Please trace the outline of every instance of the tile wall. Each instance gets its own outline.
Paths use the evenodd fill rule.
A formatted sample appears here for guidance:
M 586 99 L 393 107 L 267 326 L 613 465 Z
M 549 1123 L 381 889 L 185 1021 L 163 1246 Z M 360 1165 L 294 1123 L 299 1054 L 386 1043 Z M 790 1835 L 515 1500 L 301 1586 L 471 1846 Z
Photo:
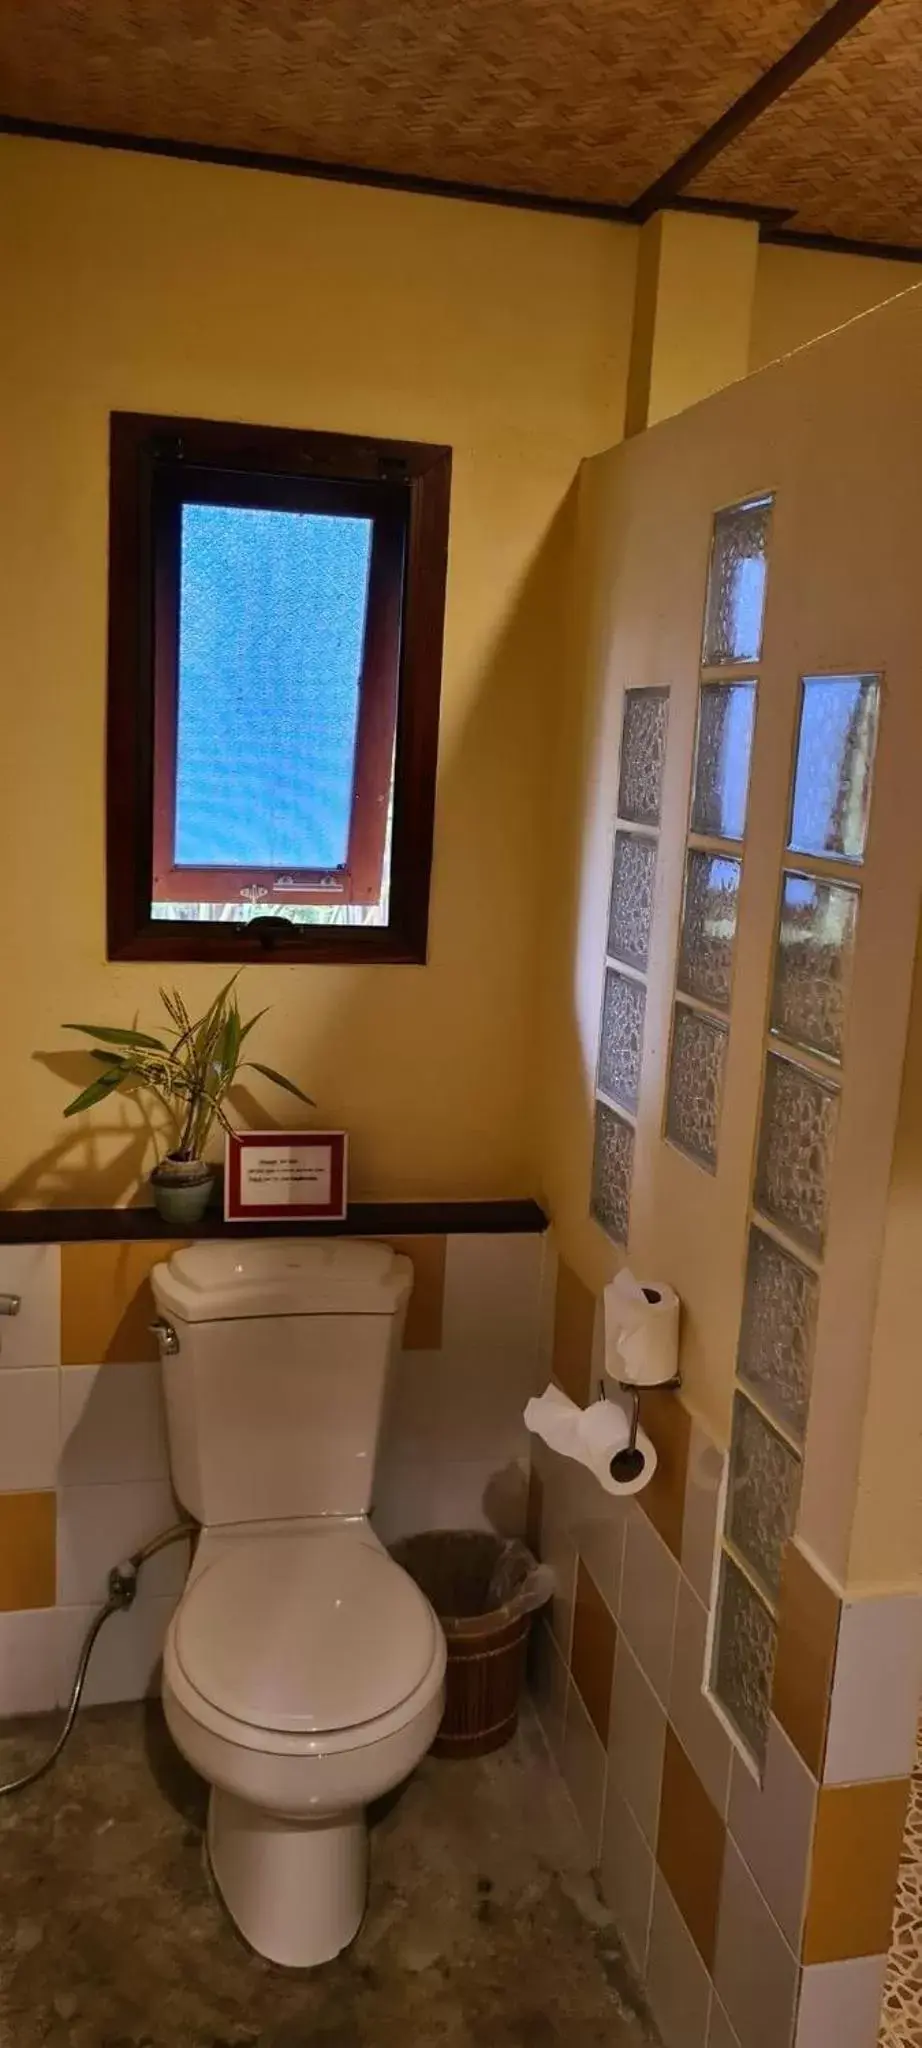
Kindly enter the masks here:
M 105 1597 L 108 1569 L 178 1517 L 172 1494 L 156 1346 L 148 1327 L 154 1313 L 148 1274 L 175 1247 L 159 1240 L 0 1246 L 0 1292 L 21 1296 L 21 1313 L 0 1319 L 0 1717 L 42 1711 L 66 1700 L 88 1622 Z M 528 1453 L 521 1413 L 540 1376 L 540 1330 L 546 1296 L 547 1240 L 538 1234 L 469 1235 L 392 1240 L 413 1259 L 416 1277 L 401 1353 L 395 1362 L 378 1467 L 375 1523 L 385 1541 L 422 1527 L 490 1524 L 517 1531 L 525 1513 Z M 145 1566 L 135 1607 L 108 1622 L 93 1653 L 84 1702 L 141 1697 L 155 1683 L 164 1633 L 185 1576 L 185 1546 L 177 1545 Z
M 602 1886 L 668 2048 L 872 2048 L 876 2042 L 922 1684 L 922 1600 L 914 1596 L 844 1602 L 793 1543 L 786 1544 L 777 1600 L 778 1639 L 762 1780 L 705 1688 L 724 1457 L 672 1394 L 645 1396 L 644 1417 L 661 1461 L 650 1489 L 630 1501 L 612 1500 L 582 1470 L 534 1442 L 528 1527 L 557 1578 L 557 1596 L 533 1644 L 533 1692 L 548 1742 L 564 1774 L 598 1864 Z M 572 1397 L 585 1402 L 590 1385 L 596 1303 L 574 1273 L 560 1265 L 553 1330 L 553 1376 Z

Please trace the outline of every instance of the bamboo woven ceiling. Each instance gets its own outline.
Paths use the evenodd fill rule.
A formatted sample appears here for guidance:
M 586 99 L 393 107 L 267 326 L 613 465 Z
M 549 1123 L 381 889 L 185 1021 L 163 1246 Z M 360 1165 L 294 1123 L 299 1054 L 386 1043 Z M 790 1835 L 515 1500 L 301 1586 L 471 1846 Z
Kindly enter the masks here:
M 806 37 L 841 17 L 850 0 L 6 0 L 0 8 L 0 117 L 4 126 L 73 131 L 228 152 L 251 152 L 408 180 L 434 181 L 643 213 L 645 193 L 673 172 L 671 196 L 785 211 L 791 229 L 905 244 L 922 243 L 922 0 L 866 0 L 870 11 L 767 108 L 684 173 L 680 161 Z

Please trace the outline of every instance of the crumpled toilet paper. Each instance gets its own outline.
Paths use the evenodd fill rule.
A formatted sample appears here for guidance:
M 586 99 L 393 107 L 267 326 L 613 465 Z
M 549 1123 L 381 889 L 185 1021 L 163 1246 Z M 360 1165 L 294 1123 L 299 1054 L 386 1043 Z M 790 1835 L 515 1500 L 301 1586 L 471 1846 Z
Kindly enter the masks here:
M 584 1465 L 605 1491 L 614 1494 L 635 1494 L 649 1484 L 657 1464 L 655 1448 L 642 1428 L 637 1432 L 637 1449 L 643 1460 L 642 1469 L 631 1478 L 619 1479 L 612 1471 L 612 1460 L 627 1447 L 630 1431 L 630 1418 L 626 1408 L 617 1400 L 602 1398 L 583 1410 L 558 1388 L 551 1384 L 544 1394 L 529 1401 L 524 1412 L 525 1426 L 558 1453 Z

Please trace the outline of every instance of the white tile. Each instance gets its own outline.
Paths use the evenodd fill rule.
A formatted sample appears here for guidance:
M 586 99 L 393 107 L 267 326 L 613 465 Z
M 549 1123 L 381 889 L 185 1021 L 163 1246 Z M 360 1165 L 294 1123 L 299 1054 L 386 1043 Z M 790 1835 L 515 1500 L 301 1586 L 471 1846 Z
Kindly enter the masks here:
M 540 1725 L 549 1748 L 559 1766 L 562 1758 L 567 1694 L 569 1685 L 568 1670 L 547 1624 L 539 1618 L 532 1630 L 529 1647 L 529 1686 Z
M 730 2024 L 716 1994 L 712 1997 L 712 2007 L 706 2048 L 739 2048 L 738 2039 Z M 829 2043 L 829 2048 L 833 2048 L 833 2044 Z
M 382 1542 L 391 1543 L 403 1536 L 429 1529 L 493 1528 L 503 1535 L 520 1535 L 524 1529 L 528 1479 L 525 1463 L 511 1458 L 504 1463 L 490 1460 L 460 1463 L 429 1459 L 395 1459 L 385 1455 L 379 1460 L 372 1522 Z
M 527 1455 L 531 1440 L 524 1424 L 524 1409 L 535 1388 L 535 1362 L 523 1352 L 500 1349 L 487 1340 L 464 1353 L 444 1351 L 403 1351 L 395 1358 L 388 1393 L 383 1454 L 399 1458 L 441 1456 L 456 1463 Z
M 708 1618 L 706 1610 L 684 1576 L 680 1579 L 669 1705 L 670 1719 L 687 1754 L 718 1812 L 725 1816 L 729 1793 L 732 1747 L 728 1736 L 703 1688 Z
M 537 1353 L 539 1369 L 539 1387 L 543 1387 L 551 1377 L 556 1309 L 556 1300 L 559 1258 L 557 1245 L 553 1229 L 549 1229 L 543 1234 L 539 1296 Z
M 726 1841 L 713 1984 L 742 2048 L 791 2048 L 799 1972 L 799 1964 L 732 1841 Z
M 586 1485 L 575 1504 L 570 1526 L 578 1550 L 611 1612 L 617 1618 L 620 1606 L 623 1561 L 629 1502 L 604 1493 L 587 1471 L 585 1475 Z
M 567 1529 L 551 1523 L 549 1528 L 543 1518 L 541 1544 L 542 1561 L 553 1574 L 554 1592 L 548 1611 L 549 1626 L 562 1653 L 569 1662 L 572 1638 L 577 1565 L 577 1550 L 572 1537 Z
M 443 1348 L 453 1353 L 473 1351 L 485 1346 L 495 1354 L 525 1353 L 531 1359 L 536 1380 L 539 1372 L 544 1251 L 542 1233 L 451 1234 L 447 1241 L 443 1317 Z
M 826 1783 L 838 1784 L 910 1775 L 915 1759 L 916 1730 L 922 1686 L 922 1596 L 905 1595 L 866 1599 L 843 1606 L 831 1700 L 824 1777 Z
M 635 1971 L 642 1979 L 646 1968 L 655 1868 L 654 1857 L 634 1817 L 615 1786 L 612 1772 L 609 1768 L 603 1824 L 600 1866 L 601 1888 L 614 1916 L 618 1932 Z
M 605 1793 L 607 1760 L 605 1751 L 585 1708 L 575 1684 L 571 1682 L 567 1697 L 561 1768 L 576 1809 L 593 1864 L 598 1864 Z
M 56 1609 L 0 1613 L 0 1718 L 49 1710 L 57 1704 L 60 1631 L 60 1612 Z
M 618 1637 L 613 1677 L 609 1733 L 610 1777 L 631 1810 L 651 1849 L 656 1848 L 661 1794 L 666 1725 L 666 1716 L 622 1635 Z
M 169 1465 L 160 1363 L 151 1362 L 63 1368 L 61 1374 L 61 1421 L 60 1482 L 63 1486 L 162 1479 L 168 1477 Z
M 678 1565 L 643 1512 L 628 1519 L 618 1624 L 663 1706 L 668 1702 L 679 1577 Z
M 710 2007 L 711 1987 L 707 1972 L 670 1891 L 661 1876 L 656 1876 L 646 1976 L 646 1993 L 666 2048 L 704 2048 Z
M 877 2048 L 887 1956 L 877 1956 L 809 1966 L 803 1971 L 795 2048 Z
M 60 1362 L 60 1247 L 55 1245 L 0 1246 L 0 1295 L 9 1294 L 20 1297 L 19 1313 L 12 1317 L 0 1316 L 0 1370 L 55 1365 Z
M 58 1507 L 58 1603 L 69 1606 L 103 1602 L 107 1593 L 109 1571 L 138 1547 L 180 1518 L 169 1485 L 165 1482 L 142 1482 L 132 1484 L 67 1487 L 59 1493 Z M 187 1546 L 178 1542 L 150 1560 L 143 1568 L 141 1592 L 146 1600 L 181 1589 L 188 1565 Z
M 0 1491 L 53 1490 L 57 1482 L 59 1435 L 59 1368 L 52 1366 L 7 1370 L 0 1374 Z
M 682 1568 L 699 1598 L 706 1606 L 710 1605 L 716 1546 L 718 1510 L 723 1471 L 723 1455 L 698 1423 L 694 1423 L 691 1434 L 687 1474 L 681 1552 Z
M 769 1728 L 763 1783 L 760 1787 L 738 1753 L 733 1760 L 728 1823 L 731 1835 L 789 1943 L 799 1953 L 812 1846 L 816 1799 L 816 1782 L 774 1717 Z
M 114 1614 L 104 1625 L 94 1646 L 81 1703 L 85 1706 L 140 1699 L 159 1689 L 159 1672 L 164 1636 L 176 1603 L 176 1596 L 139 1599 L 131 1609 Z M 68 1702 L 80 1652 L 96 1608 L 83 1606 L 58 1609 L 61 1625 L 57 1673 L 58 1702 L 62 1705 Z

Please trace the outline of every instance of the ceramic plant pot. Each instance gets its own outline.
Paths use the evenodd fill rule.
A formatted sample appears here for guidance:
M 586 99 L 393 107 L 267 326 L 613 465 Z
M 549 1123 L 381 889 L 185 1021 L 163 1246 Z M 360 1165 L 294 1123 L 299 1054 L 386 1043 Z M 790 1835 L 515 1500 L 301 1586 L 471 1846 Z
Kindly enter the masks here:
M 167 1155 L 149 1177 L 157 1210 L 163 1221 L 181 1228 L 187 1228 L 201 1221 L 209 1204 L 215 1178 L 214 1171 L 201 1160 L 183 1160 Z

